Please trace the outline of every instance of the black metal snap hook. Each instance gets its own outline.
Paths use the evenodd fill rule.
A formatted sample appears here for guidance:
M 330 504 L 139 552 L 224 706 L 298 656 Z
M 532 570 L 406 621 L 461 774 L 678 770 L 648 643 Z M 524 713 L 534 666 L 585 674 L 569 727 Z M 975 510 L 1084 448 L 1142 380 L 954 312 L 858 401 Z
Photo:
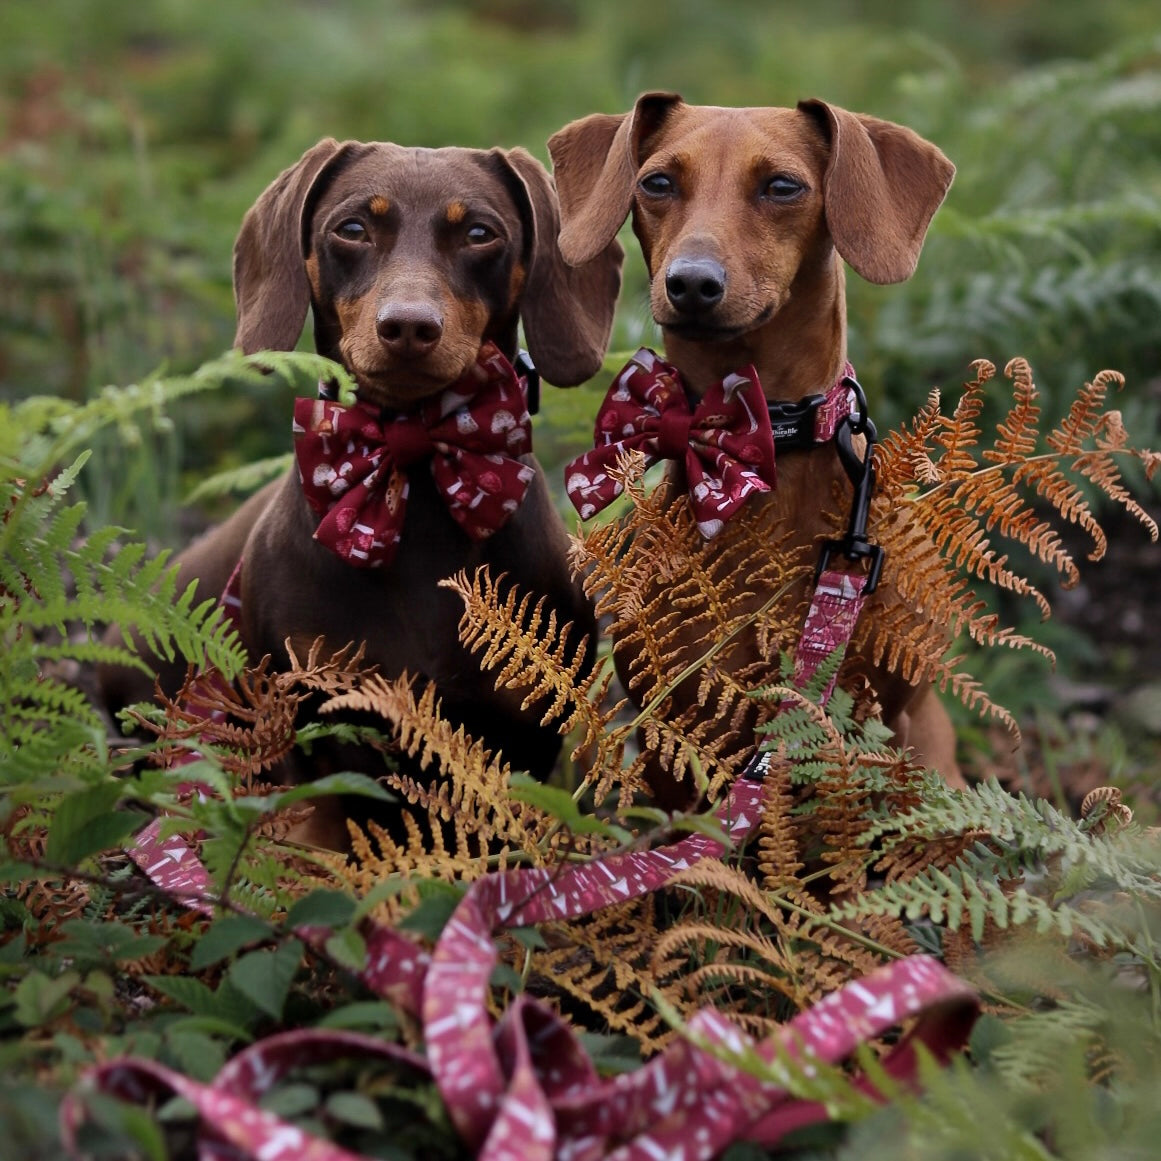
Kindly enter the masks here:
M 520 349 L 514 361 L 513 366 L 518 376 L 524 379 L 527 409 L 530 416 L 538 413 L 540 404 L 540 376 L 528 352 Z
M 874 591 L 879 581 L 885 557 L 883 550 L 869 540 L 867 529 L 868 514 L 875 484 L 874 449 L 877 438 L 876 428 L 868 414 L 865 393 L 856 380 L 848 376 L 844 381 L 856 392 L 857 412 L 844 418 L 836 432 L 836 444 L 842 466 L 853 484 L 854 491 L 846 533 L 841 539 L 824 540 L 815 576 L 817 580 L 835 554 L 840 553 L 852 562 L 869 559 L 870 569 L 863 592 L 868 594 Z M 853 447 L 853 437 L 856 433 L 864 436 L 866 445 L 864 455 L 860 457 Z

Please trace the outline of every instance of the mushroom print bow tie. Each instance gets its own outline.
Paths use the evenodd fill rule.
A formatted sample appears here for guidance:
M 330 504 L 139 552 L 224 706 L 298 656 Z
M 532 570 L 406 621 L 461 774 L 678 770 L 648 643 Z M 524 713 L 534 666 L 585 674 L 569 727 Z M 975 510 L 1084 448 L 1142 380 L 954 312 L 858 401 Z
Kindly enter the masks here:
M 595 447 L 566 466 L 566 491 L 583 520 L 605 508 L 623 489 L 608 473 L 624 450 L 638 449 L 645 454 L 647 466 L 662 459 L 673 459 L 684 465 L 692 513 L 704 538 L 714 537 L 750 494 L 772 490 L 776 481 L 774 445 L 767 405 L 753 366 L 712 386 L 691 410 L 678 371 L 647 348 L 639 350 L 613 382 L 598 413 L 595 425 Z
M 531 451 L 531 427 L 523 383 L 501 352 L 489 342 L 482 347 L 476 363 L 459 381 L 416 410 L 383 418 L 379 408 L 359 402 L 349 407 L 329 400 L 296 399 L 293 426 L 295 453 L 306 500 L 321 519 L 314 537 L 354 567 L 384 567 L 391 563 L 401 537 L 409 487 L 406 468 L 428 458 L 434 479 L 451 515 L 472 539 L 484 539 L 500 528 L 518 508 L 533 477 L 534 469 L 514 458 Z

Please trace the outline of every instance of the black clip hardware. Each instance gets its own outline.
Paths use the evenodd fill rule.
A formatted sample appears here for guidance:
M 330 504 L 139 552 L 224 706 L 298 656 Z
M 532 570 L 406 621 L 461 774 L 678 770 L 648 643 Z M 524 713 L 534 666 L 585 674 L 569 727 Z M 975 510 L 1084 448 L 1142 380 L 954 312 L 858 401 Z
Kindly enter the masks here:
M 767 407 L 776 449 L 781 450 L 814 447 L 814 426 L 816 410 L 827 400 L 824 394 L 813 394 L 796 401 L 769 401 Z
M 870 542 L 867 533 L 867 519 L 875 482 L 873 455 L 877 434 L 875 426 L 869 417 L 866 398 L 863 388 L 852 376 L 846 376 L 844 381 L 855 393 L 858 410 L 856 414 L 845 417 L 836 432 L 836 444 L 842 464 L 854 487 L 854 492 L 846 534 L 840 539 L 824 540 L 815 575 L 817 581 L 835 553 L 840 553 L 853 562 L 866 558 L 870 560 L 870 569 L 863 592 L 868 595 L 877 588 L 885 558 L 882 548 Z M 862 433 L 866 442 L 865 454 L 861 458 L 854 450 L 852 436 Z
M 527 351 L 520 349 L 514 361 L 514 371 L 524 380 L 528 414 L 533 415 L 538 413 L 540 406 L 540 375 Z

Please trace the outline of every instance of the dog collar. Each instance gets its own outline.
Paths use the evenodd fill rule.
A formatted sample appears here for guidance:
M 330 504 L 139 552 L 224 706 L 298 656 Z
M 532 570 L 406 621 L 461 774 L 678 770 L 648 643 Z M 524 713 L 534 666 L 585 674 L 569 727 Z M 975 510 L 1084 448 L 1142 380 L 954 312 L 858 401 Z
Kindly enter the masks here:
M 839 377 L 827 392 L 812 394 L 795 401 L 769 400 L 767 405 L 776 451 L 806 448 L 829 442 L 834 437 L 844 417 L 858 415 L 860 407 L 865 413 L 865 397 L 850 363 L 846 363 Z

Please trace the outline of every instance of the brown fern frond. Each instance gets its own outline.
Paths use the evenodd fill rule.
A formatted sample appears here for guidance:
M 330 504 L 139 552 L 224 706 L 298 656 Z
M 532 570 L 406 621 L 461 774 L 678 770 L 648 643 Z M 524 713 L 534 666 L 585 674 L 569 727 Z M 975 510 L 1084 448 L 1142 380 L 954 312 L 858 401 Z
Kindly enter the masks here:
M 935 462 L 941 482 L 954 481 L 973 472 L 977 466 L 973 450 L 977 445 L 981 431 L 975 422 L 983 406 L 983 386 L 994 375 L 994 367 L 985 361 L 977 361 L 973 366 L 977 373 L 976 378 L 965 385 L 952 416 L 942 418 L 934 441 L 944 450 Z
M 672 882 L 736 897 L 750 921 L 750 927 L 699 920 L 681 923 L 657 938 L 657 955 L 675 959 L 682 950 L 695 961 L 705 961 L 703 967 L 686 968 L 686 976 L 701 971 L 699 978 L 721 983 L 731 977 L 738 982 L 745 980 L 747 971 L 721 955 L 721 949 L 734 948 L 769 965 L 766 988 L 775 988 L 801 1008 L 882 964 L 881 953 L 866 946 L 867 935 L 861 931 L 846 932 L 826 927 L 819 918 L 804 918 L 800 911 L 785 911 L 778 902 L 781 894 L 770 896 L 760 890 L 743 872 L 707 860 L 674 877 Z M 753 928 L 759 918 L 772 925 L 770 933 Z M 890 934 L 894 944 L 903 945 L 896 932 Z M 715 949 L 710 956 L 705 949 Z
M 670 884 L 700 888 L 732 896 L 741 904 L 744 910 L 773 920 L 777 914 L 776 907 L 762 889 L 740 869 L 718 860 L 707 859 L 677 873 L 670 879 Z
M 951 637 L 964 633 L 982 645 L 1030 649 L 1052 660 L 1051 651 L 1003 626 L 969 585 L 972 579 L 1035 601 L 1043 617 L 1050 613 L 1049 601 L 991 540 L 997 533 L 1057 570 L 1066 588 L 1076 584 L 1080 574 L 1057 529 L 1060 519 L 1078 525 L 1094 542 L 1089 559 L 1100 559 L 1107 541 L 1080 482 L 1085 479 L 1106 497 L 1119 503 L 1155 537 L 1158 527 L 1122 484 L 1116 462 L 1121 455 L 1134 456 L 1152 473 L 1161 463 L 1158 453 L 1130 448 L 1119 412 L 1104 410 L 1109 387 L 1122 381 L 1115 372 L 1103 372 L 1081 390 L 1063 421 L 1044 438 L 1050 452 L 1037 454 L 1040 412 L 1030 366 L 1016 358 L 1004 370 L 1012 384 L 1013 402 L 990 448 L 976 449 L 980 435 L 976 422 L 982 401 L 982 387 L 994 374 L 994 366 L 982 360 L 973 365 L 977 378 L 967 384 L 951 419 L 939 417 L 940 395 L 933 393 L 911 427 L 887 436 L 875 453 L 879 488 L 872 507 L 871 525 L 888 558 L 884 576 L 895 588 L 900 604 L 876 605 L 868 643 L 876 662 L 914 681 L 934 679 L 958 691 L 968 704 L 1004 719 L 978 685 L 956 673 L 941 655 Z M 1042 514 L 1045 504 L 1054 512 L 1051 520 Z
M 758 870 L 762 878 L 762 885 L 766 891 L 789 890 L 796 899 L 799 893 L 798 874 L 804 867 L 798 840 L 798 828 L 792 813 L 796 797 L 790 778 L 790 762 L 784 761 L 770 761 L 764 780 L 762 810 L 758 844 Z
M 920 950 L 915 941 L 907 931 L 903 917 L 889 915 L 887 916 L 866 916 L 859 921 L 859 933 L 898 956 L 903 957 L 914 954 Z
M 138 714 L 132 715 L 142 729 L 155 735 L 161 744 L 157 753 L 158 760 L 169 762 L 179 760 L 189 750 L 175 743 L 190 742 L 213 748 L 224 768 L 247 788 L 253 778 L 275 765 L 293 749 L 301 694 L 279 675 L 270 674 L 268 657 L 257 666 L 244 671 L 233 685 L 227 685 L 216 672 L 190 673 L 174 698 L 167 698 L 159 689 L 156 696 L 166 715 L 160 725 Z
M 542 930 L 551 948 L 534 953 L 533 969 L 551 992 L 562 991 L 583 1005 L 604 1025 L 600 1030 L 630 1035 L 647 1055 L 660 1052 L 675 1034 L 651 1002 L 656 989 L 684 1016 L 690 1016 L 697 1005 L 691 1003 L 663 965 L 654 966 L 650 959 L 658 934 L 653 913 L 653 900 L 647 897 L 585 916 L 568 924 L 549 924 Z
M 364 666 L 365 642 L 360 642 L 357 647 L 350 643 L 337 650 L 330 651 L 321 635 L 312 642 L 305 659 L 299 660 L 291 637 L 284 642 L 291 666 L 282 678 L 287 681 L 313 691 L 327 695 L 337 694 L 352 688 L 379 670 L 376 665 Z
M 1099 373 L 1078 392 L 1068 411 L 1056 428 L 1046 434 L 1045 441 L 1048 447 L 1063 457 L 1078 455 L 1082 453 L 1087 442 L 1095 437 L 1101 425 L 1109 385 L 1123 386 L 1124 378 L 1119 372 L 1107 370 Z
M 988 836 L 980 832 L 969 831 L 940 838 L 924 838 L 922 842 L 901 842 L 883 853 L 873 868 L 889 883 L 908 881 L 932 867 L 945 869 L 955 863 L 958 858 Z
M 987 535 L 998 526 L 1002 535 L 1023 543 L 1043 559 L 1075 574 L 1070 558 L 1049 525 L 1036 519 L 1014 487 L 1005 480 L 1000 468 L 981 470 L 969 477 L 962 479 L 952 492 L 930 497 L 914 505 L 913 518 L 928 531 L 946 566 L 966 573 L 1019 596 L 1030 596 L 1037 604 L 1044 618 L 1051 614 L 1048 601 L 1031 582 L 1007 568 L 1008 556 L 996 554 Z
M 470 581 L 464 571 L 439 583 L 459 595 L 465 606 L 459 629 L 461 642 L 474 653 L 480 653 L 480 665 L 487 670 L 498 669 L 495 686 L 524 692 L 523 708 L 547 698 L 542 725 L 561 718 L 561 733 L 583 726 L 593 738 L 608 724 L 598 709 L 611 680 L 611 673 L 595 666 L 587 676 L 581 676 L 588 660 L 589 642 L 570 636 L 571 622 L 559 625 L 555 609 L 546 613 L 546 597 L 534 602 L 530 594 L 521 595 L 505 582 L 505 577 L 492 578 L 486 567 L 480 567 Z
M 806 976 L 810 983 L 813 994 L 812 1002 L 835 990 L 851 980 L 867 975 L 881 965 L 886 957 L 877 949 L 868 947 L 865 941 L 870 937 L 861 926 L 848 931 L 830 928 L 817 921 L 805 919 L 795 921 L 795 926 L 802 926 L 799 939 L 816 947 L 816 955 L 812 958 L 802 957 L 808 965 Z
M 1076 525 L 1092 538 L 1093 546 L 1088 555 L 1088 559 L 1094 561 L 1102 559 L 1107 549 L 1107 538 L 1090 506 L 1086 495 L 1077 482 L 1069 478 L 1059 466 L 1055 456 L 1046 456 L 1027 463 L 1017 470 L 1018 482 L 1032 486 L 1037 496 L 1051 505 L 1061 518 Z
M 749 985 L 755 984 L 764 1001 L 770 990 L 779 992 L 801 1009 L 809 1001 L 798 979 L 798 972 L 794 954 L 774 938 L 759 932 L 705 922 L 681 923 L 659 935 L 655 947 L 656 958 L 673 958 L 682 953 L 697 965 L 683 973 L 682 984 L 685 993 L 695 999 L 703 997 L 708 990 L 730 983 Z M 745 960 L 727 959 L 723 953 L 728 949 L 739 951 L 760 961 L 764 967 Z M 714 949 L 707 956 L 706 947 Z
M 508 797 L 511 770 L 500 755 L 491 755 L 480 742 L 470 738 L 461 727 L 453 727 L 441 714 L 434 686 L 428 682 L 417 699 L 411 680 L 405 676 L 390 682 L 375 674 L 358 689 L 332 698 L 324 704 L 321 711 L 350 710 L 373 713 L 393 723 L 400 749 L 428 773 L 423 783 L 407 773 L 388 774 L 388 782 L 426 812 L 433 821 L 453 821 L 474 841 L 496 841 L 525 852 L 533 851 L 549 824 L 543 816 Z
M 876 479 L 878 491 L 893 494 L 920 485 L 938 483 L 941 477 L 930 452 L 930 445 L 934 440 L 941 421 L 941 392 L 934 388 L 929 394 L 927 401 L 909 424 L 889 432 L 875 448 Z
M 709 781 L 709 792 L 714 795 L 727 778 L 730 771 L 721 768 L 724 745 L 722 734 L 716 729 L 714 721 L 705 719 L 697 710 L 692 708 L 671 721 L 659 715 L 649 715 L 641 726 L 643 746 L 677 783 L 694 776 L 699 769 Z
M 1130 515 L 1145 527 L 1154 543 L 1158 538 L 1158 524 L 1134 498 L 1123 484 L 1113 454 L 1122 451 L 1120 443 L 1100 437 L 1097 449 L 1083 454 L 1072 461 L 1072 468 L 1090 481 L 1109 499 L 1123 506 Z M 1119 413 L 1111 413 L 1106 418 L 1105 430 L 1114 430 L 1116 426 L 1124 433 L 1122 420 Z M 1161 457 L 1154 453 L 1147 453 L 1140 456 L 1148 475 L 1151 464 L 1161 463 Z M 1089 559 L 1100 559 L 1091 554 Z
M 984 460 L 1003 465 L 1019 465 L 1036 453 L 1040 409 L 1036 401 L 1038 394 L 1029 364 L 1022 357 L 1010 360 L 1003 373 L 1013 382 L 1013 403 L 1006 416 L 997 426 L 998 436 L 992 448 L 983 450 L 982 456 Z

